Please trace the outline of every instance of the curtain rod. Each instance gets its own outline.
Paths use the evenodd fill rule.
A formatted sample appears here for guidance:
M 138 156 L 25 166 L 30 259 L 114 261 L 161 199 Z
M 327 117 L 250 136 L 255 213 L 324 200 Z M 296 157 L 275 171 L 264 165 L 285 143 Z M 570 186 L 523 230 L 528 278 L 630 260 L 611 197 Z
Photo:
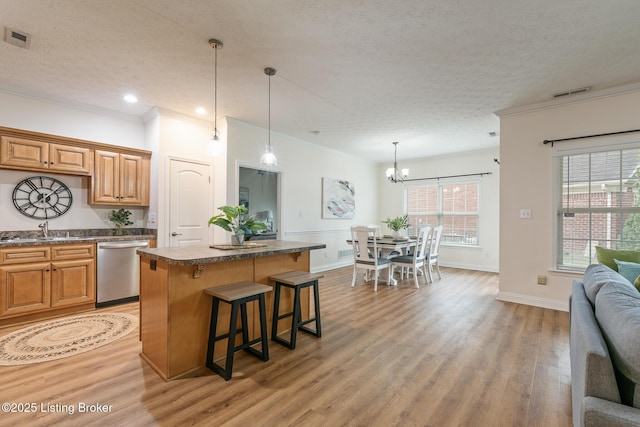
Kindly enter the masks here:
M 584 139 L 588 138 L 608 136 L 623 134 L 629 133 L 640 132 L 640 128 L 635 130 L 631 130 L 614 132 L 599 134 L 590 135 L 577 137 L 566 138 L 562 139 L 548 140 L 544 140 L 543 143 L 544 145 L 551 143 L 552 148 L 555 142 L 562 142 L 572 140 Z
M 464 174 L 456 175 L 444 176 L 434 177 L 424 178 L 406 179 L 402 181 L 404 182 L 413 181 L 432 180 L 436 180 L 448 178 L 466 177 L 471 176 L 477 176 L 490 175 L 493 173 L 491 172 L 483 172 L 481 173 Z

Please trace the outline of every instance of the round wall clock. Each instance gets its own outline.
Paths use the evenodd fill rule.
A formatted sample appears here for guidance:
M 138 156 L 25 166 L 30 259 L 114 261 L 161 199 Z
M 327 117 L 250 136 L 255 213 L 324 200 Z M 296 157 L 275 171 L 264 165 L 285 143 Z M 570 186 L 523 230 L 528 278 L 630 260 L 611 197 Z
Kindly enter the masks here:
M 28 177 L 15 186 L 12 197 L 14 205 L 19 212 L 28 217 L 39 219 L 49 219 L 59 217 L 65 213 L 70 209 L 72 202 L 72 194 L 69 188 L 62 182 L 54 178 L 43 176 Z

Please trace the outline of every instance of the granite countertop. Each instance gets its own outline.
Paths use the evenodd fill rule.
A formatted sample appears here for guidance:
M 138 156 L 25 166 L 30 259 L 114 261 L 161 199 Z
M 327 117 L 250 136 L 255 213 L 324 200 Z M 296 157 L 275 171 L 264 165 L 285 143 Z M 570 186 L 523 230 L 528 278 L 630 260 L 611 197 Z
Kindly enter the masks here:
M 326 248 L 326 244 L 303 242 L 276 240 L 267 240 L 259 242 L 261 246 L 257 247 L 252 247 L 247 243 L 245 248 L 241 249 L 234 249 L 226 250 L 211 248 L 207 245 L 203 245 L 180 247 L 173 247 L 142 249 L 138 249 L 137 252 L 141 257 L 145 257 L 153 260 L 162 261 L 172 265 L 197 265 L 273 255 L 309 251 L 309 250 Z
M 68 237 L 67 231 L 51 230 L 48 238 L 44 238 L 39 235 L 34 235 L 35 232 L 0 232 L 0 248 L 28 246 L 33 246 L 52 245 L 94 242 L 119 241 L 146 240 L 151 240 L 156 239 L 156 235 L 147 229 L 127 230 L 128 234 L 117 236 L 113 235 L 111 229 L 95 229 L 93 230 L 68 230 Z

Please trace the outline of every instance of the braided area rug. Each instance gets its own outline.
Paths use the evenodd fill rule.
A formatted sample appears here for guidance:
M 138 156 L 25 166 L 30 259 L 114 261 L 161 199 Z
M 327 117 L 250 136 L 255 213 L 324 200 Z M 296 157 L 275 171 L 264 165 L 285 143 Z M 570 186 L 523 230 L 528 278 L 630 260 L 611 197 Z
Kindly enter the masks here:
M 0 365 L 8 366 L 32 364 L 55 360 L 86 352 L 114 341 L 127 335 L 137 327 L 139 322 L 137 316 L 121 313 L 100 313 L 61 318 L 41 323 L 15 331 L 4 336 L 0 336 Z

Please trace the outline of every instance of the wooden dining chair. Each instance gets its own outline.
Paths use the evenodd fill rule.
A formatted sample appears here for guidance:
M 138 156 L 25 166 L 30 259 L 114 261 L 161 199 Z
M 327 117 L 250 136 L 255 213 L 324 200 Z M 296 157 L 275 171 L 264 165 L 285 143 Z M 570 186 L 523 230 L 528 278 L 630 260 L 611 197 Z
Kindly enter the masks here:
M 376 239 L 369 239 L 369 234 L 375 232 L 374 228 L 363 226 L 351 226 L 351 240 L 353 248 L 354 262 L 353 277 L 351 287 L 355 286 L 358 268 L 363 269 L 367 272 L 372 272 L 374 276 L 374 291 L 377 291 L 379 271 L 386 268 L 388 271 L 387 283 L 391 283 L 390 260 L 386 258 L 382 258 L 378 256 L 379 252 Z M 365 273 L 365 280 L 367 280 L 367 276 Z
M 428 264 L 428 272 L 430 281 L 433 282 L 433 267 L 434 265 L 439 279 L 441 279 L 441 275 L 439 266 L 438 253 L 443 231 L 443 226 L 441 225 L 433 228 L 433 235 L 431 245 L 428 256 L 429 261 Z
M 393 275 L 393 271 L 396 266 L 401 267 L 401 280 L 404 276 L 404 269 L 413 271 L 414 283 L 416 288 L 419 288 L 418 277 L 418 271 L 420 268 L 427 284 L 429 283 L 428 274 L 425 268 L 428 264 L 429 250 L 431 246 L 432 236 L 432 231 L 430 226 L 423 226 L 418 231 L 418 235 L 416 245 L 411 255 L 398 256 L 391 259 L 391 272 Z

